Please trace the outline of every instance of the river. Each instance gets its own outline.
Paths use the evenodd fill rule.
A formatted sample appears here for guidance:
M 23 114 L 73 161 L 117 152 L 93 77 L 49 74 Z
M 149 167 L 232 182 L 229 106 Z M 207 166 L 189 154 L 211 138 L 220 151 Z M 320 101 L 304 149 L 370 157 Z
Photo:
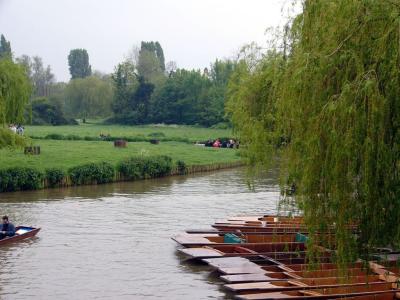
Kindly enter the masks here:
M 256 180 L 255 189 L 248 189 L 245 169 L 233 169 L 219 172 L 142 181 L 46 190 L 30 192 L 0 194 L 0 215 L 8 214 L 16 225 L 29 225 L 41 227 L 41 231 L 36 238 L 0 248 L 0 299 L 209 299 L 223 299 L 227 297 L 218 279 L 210 275 L 209 269 L 205 266 L 185 263 L 176 250 L 178 246 L 169 237 L 188 228 L 207 228 L 216 221 L 233 215 L 275 213 L 279 196 L 277 175 L 271 172 L 261 180 Z

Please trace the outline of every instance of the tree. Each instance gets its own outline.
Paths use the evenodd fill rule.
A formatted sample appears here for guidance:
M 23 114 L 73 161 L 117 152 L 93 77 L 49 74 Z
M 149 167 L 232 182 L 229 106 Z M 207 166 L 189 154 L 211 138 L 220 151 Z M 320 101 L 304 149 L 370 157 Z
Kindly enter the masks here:
M 77 123 L 75 120 L 71 119 L 70 120 L 66 119 L 63 112 L 59 106 L 46 98 L 37 98 L 32 101 L 32 124 L 37 125 L 76 125 Z
M 224 112 L 227 88 L 229 80 L 235 68 L 235 63 L 230 60 L 217 60 L 211 65 L 210 77 L 212 84 L 209 91 L 209 96 L 210 102 L 201 113 L 202 115 L 203 123 L 209 126 L 224 121 Z
M 26 55 L 23 55 L 15 60 L 20 64 L 24 66 L 26 73 L 30 79 L 32 83 L 33 89 L 33 97 L 46 97 L 50 96 L 51 91 L 51 87 L 55 81 L 55 77 L 51 70 L 50 64 L 45 69 L 42 58 L 38 56 L 34 56 L 31 58 Z
M 230 83 L 230 108 L 235 126 L 244 139 L 247 133 L 254 132 L 253 139 L 246 139 L 246 155 L 254 158 L 253 163 L 269 160 L 278 153 L 283 153 L 282 174 L 285 188 L 286 184 L 296 186 L 296 202 L 304 212 L 304 218 L 310 232 L 309 259 L 318 260 L 310 245 L 317 243 L 335 247 L 338 265 L 344 267 L 359 257 L 368 258 L 369 252 L 377 247 L 392 246 L 397 249 L 400 244 L 400 226 L 398 222 L 400 215 L 400 147 L 400 76 L 398 70 L 400 48 L 398 42 L 400 38 L 398 18 L 400 11 L 400 1 L 386 1 L 340 0 L 336 1 L 314 0 L 304 0 L 302 13 L 291 21 L 290 38 L 286 53 L 276 49 L 265 56 L 260 63 L 250 66 L 246 64 L 235 72 Z M 322 239 L 327 228 L 334 230 L 334 245 Z M 353 234 L 352 225 L 358 225 L 358 235 Z M 274 148 L 279 152 L 265 151 Z
M 23 117 L 25 106 L 29 99 L 31 91 L 31 86 L 29 80 L 26 75 L 23 67 L 15 63 L 9 59 L 0 59 L 0 124 L 15 123 L 22 123 L 24 119 Z
M 209 79 L 205 77 L 198 71 L 188 71 L 183 69 L 179 69 L 171 75 L 161 87 L 157 90 L 153 96 L 151 106 L 151 115 L 153 122 L 162 122 L 172 124 L 199 124 L 206 125 L 202 116 L 202 111 L 206 110 L 210 103 L 210 99 L 208 93 L 211 83 Z
M 12 54 L 10 42 L 6 40 L 3 34 L 2 34 L 0 38 L 0 59 L 5 58 L 13 59 L 12 58 Z
M 108 117 L 111 113 L 111 107 L 113 96 L 113 87 L 111 81 L 108 79 L 104 80 L 94 76 L 90 76 L 85 78 L 79 78 L 71 80 L 68 84 L 65 91 L 65 108 L 66 112 L 69 116 L 77 118 L 77 117 L 85 119 L 91 117 Z
M 30 98 L 31 88 L 29 80 L 26 75 L 23 67 L 14 63 L 10 58 L 0 59 L 0 122 L 3 126 L 0 130 L 0 148 L 10 146 L 22 146 L 24 143 L 24 139 L 15 135 L 5 127 L 6 124 L 11 123 L 22 123 L 24 120 L 24 116 L 25 106 Z
M 69 70 L 71 75 L 71 79 L 82 78 L 84 78 L 91 75 L 92 71 L 91 72 L 91 67 L 89 63 L 89 56 L 86 50 L 84 49 L 74 49 L 69 52 L 68 58 Z
M 136 66 L 139 76 L 141 76 L 146 80 L 151 82 L 154 84 L 159 84 L 165 77 L 165 64 L 163 51 L 160 44 L 157 42 L 142 42 L 138 57 Z
M 135 70 L 135 66 L 130 61 L 126 61 L 121 63 L 116 67 L 115 71 L 112 75 L 112 80 L 114 88 L 114 96 L 112 105 L 112 109 L 114 113 L 114 120 L 118 122 L 124 122 L 123 120 L 128 112 L 129 106 L 129 101 L 138 84 L 136 75 Z

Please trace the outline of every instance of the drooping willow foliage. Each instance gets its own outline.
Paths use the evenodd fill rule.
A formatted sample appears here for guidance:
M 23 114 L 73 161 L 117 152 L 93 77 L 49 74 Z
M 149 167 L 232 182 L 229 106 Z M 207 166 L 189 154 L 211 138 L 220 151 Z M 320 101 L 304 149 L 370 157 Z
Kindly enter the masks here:
M 0 59 L 0 148 L 7 146 L 23 145 L 23 138 L 18 137 L 6 128 L 6 125 L 10 123 L 22 123 L 24 118 L 24 112 L 31 93 L 31 87 L 30 82 L 23 67 L 14 63 L 10 58 Z
M 316 233 L 330 228 L 334 230 L 339 264 L 343 265 L 377 246 L 391 246 L 400 247 L 400 130 L 400 0 L 304 0 L 302 14 L 295 18 L 290 31 L 290 53 L 281 55 L 285 61 L 279 65 L 281 69 L 276 75 L 262 71 L 276 66 L 276 61 L 266 54 L 260 68 L 250 74 L 245 74 L 243 81 L 234 77 L 230 89 L 228 109 L 236 128 L 246 144 L 246 155 L 260 162 L 268 161 L 271 154 L 262 149 L 275 146 L 277 141 L 287 141 L 274 149 L 283 149 L 282 172 L 287 182 L 296 184 L 296 200 L 304 212 L 305 220 L 315 240 L 319 237 Z M 359 234 L 353 235 L 352 225 L 358 225 Z M 271 118 L 274 125 L 269 127 Z
M 0 59 L 0 122 L 1 124 L 22 122 L 25 108 L 30 96 L 31 90 L 31 85 L 23 67 L 20 65 L 16 64 L 10 59 Z

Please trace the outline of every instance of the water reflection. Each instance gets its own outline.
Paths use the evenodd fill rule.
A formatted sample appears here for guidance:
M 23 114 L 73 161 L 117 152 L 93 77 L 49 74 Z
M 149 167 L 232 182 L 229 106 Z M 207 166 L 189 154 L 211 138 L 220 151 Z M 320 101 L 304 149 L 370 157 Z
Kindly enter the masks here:
M 217 277 L 211 275 L 207 266 L 182 263 L 182 259 L 176 254 L 177 247 L 170 237 L 186 228 L 206 228 L 216 220 L 232 215 L 274 212 L 277 204 L 279 192 L 275 173 L 270 173 L 267 179 L 257 181 L 255 192 L 248 189 L 244 170 L 237 169 L 184 177 L 171 177 L 162 179 L 94 186 L 88 186 L 18 193 L 0 194 L 0 214 L 8 214 L 16 224 L 40 226 L 42 230 L 36 239 L 0 248 L 0 299 L 141 299 L 224 299 L 229 296 L 222 289 Z

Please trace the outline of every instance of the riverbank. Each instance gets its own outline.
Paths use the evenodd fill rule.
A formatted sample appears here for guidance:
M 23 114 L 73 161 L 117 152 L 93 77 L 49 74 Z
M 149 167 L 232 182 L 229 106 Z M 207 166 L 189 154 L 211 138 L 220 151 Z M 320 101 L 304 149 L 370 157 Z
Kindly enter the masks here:
M 199 146 L 189 141 L 195 140 L 200 141 L 211 139 L 222 138 L 224 134 L 229 137 L 230 131 L 186 126 L 128 126 L 89 124 L 74 126 L 31 126 L 26 128 L 26 135 L 31 137 L 28 145 L 41 150 L 34 154 L 25 153 L 23 149 L 0 149 L 0 192 L 41 189 L 50 187 L 105 183 L 140 179 L 217 170 L 241 165 L 239 150 L 227 148 L 218 148 Z M 113 140 L 118 136 L 123 137 L 127 142 L 120 147 L 116 147 Z M 99 137 L 100 133 L 107 137 L 107 141 Z M 31 138 L 36 135 L 40 138 Z M 154 138 L 157 142 L 151 141 Z

